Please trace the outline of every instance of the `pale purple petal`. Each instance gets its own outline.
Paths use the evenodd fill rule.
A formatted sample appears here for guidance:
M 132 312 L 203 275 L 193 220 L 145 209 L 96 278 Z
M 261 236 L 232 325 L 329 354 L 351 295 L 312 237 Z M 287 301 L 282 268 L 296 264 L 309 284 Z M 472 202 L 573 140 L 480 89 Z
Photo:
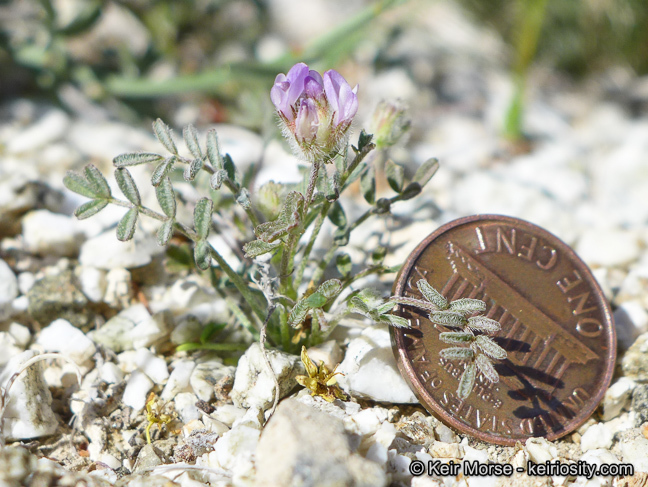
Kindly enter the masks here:
M 287 74 L 287 79 L 290 84 L 288 91 L 288 97 L 287 101 L 292 107 L 302 94 L 303 93 L 305 80 L 309 72 L 308 66 L 303 63 L 299 63 L 294 65 Z
M 305 81 L 304 89 L 304 93 L 306 97 L 315 99 L 320 100 L 324 92 L 323 86 L 321 82 L 309 75 Z
M 301 103 L 297 116 L 295 124 L 295 134 L 298 140 L 303 140 L 309 143 L 316 135 L 319 123 L 319 119 L 316 106 L 313 100 L 306 98 Z
M 339 112 L 339 108 L 338 95 L 339 90 L 340 78 L 345 84 L 346 82 L 337 71 L 333 70 L 329 70 L 324 73 L 323 80 L 324 88 L 329 105 L 331 111 L 335 112 Z
M 346 82 L 345 84 L 340 86 L 339 99 L 339 111 L 336 116 L 335 124 L 347 123 L 351 121 L 357 112 L 358 106 L 357 96 Z
M 326 94 L 330 107 L 335 113 L 333 122 L 336 126 L 341 124 L 350 122 L 357 112 L 358 104 L 357 97 L 354 91 L 357 87 L 353 90 L 344 78 L 336 70 L 330 70 L 324 73 L 324 85 Z

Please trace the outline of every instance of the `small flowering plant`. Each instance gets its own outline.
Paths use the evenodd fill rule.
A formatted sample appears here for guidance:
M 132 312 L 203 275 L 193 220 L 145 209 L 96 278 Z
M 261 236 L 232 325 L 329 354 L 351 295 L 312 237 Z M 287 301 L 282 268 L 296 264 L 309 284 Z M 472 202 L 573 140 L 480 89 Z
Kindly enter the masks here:
M 406 178 L 404 167 L 389 160 L 385 174 L 392 193 L 377 198 L 372 136 L 361 130 L 355 145 L 349 144 L 352 123 L 358 109 L 357 87 L 352 88 L 338 71 L 328 70 L 322 75 L 301 62 L 277 77 L 270 93 L 284 135 L 296 155 L 304 161 L 307 169 L 303 183 L 293 186 L 277 181 L 255 188 L 246 183 L 229 154 L 222 153 L 216 132 L 210 129 L 203 138 L 191 124 L 182 131 L 186 151 L 179 150 L 171 130 L 159 119 L 153 123 L 153 131 L 166 153 L 137 152 L 118 155 L 113 161 L 116 181 L 123 197 L 115 195 L 101 172 L 90 164 L 80 172 L 69 172 L 63 180 L 67 188 L 90 199 L 74 212 L 79 219 L 91 217 L 111 203 L 127 210 L 117 225 L 117 238 L 123 242 L 132 239 L 141 216 L 159 220 L 158 243 L 169 247 L 168 257 L 178 256 L 180 248 L 192 252 L 196 270 L 206 272 L 233 316 L 224 328 L 206 324 L 206 330 L 199 342 L 183 344 L 183 349 L 239 350 L 242 346 L 240 328 L 247 330 L 247 342 L 256 339 L 292 353 L 324 341 L 343 318 L 352 313 L 368 316 L 375 321 L 397 326 L 407 326 L 407 321 L 388 313 L 397 303 L 384 302 L 374 291 L 355 289 L 364 277 L 396 271 L 383 264 L 386 248 L 365 249 L 367 258 L 354 262 L 344 250 L 353 231 L 371 218 L 389 216 L 393 204 L 416 197 L 437 170 L 438 162 L 432 159 L 421 165 L 412 178 Z M 154 188 L 160 210 L 145 206 L 129 167 L 142 164 L 152 165 L 150 183 Z M 405 130 L 401 112 L 398 117 L 380 118 L 382 150 L 394 143 Z M 367 205 L 366 211 L 354 219 L 348 218 L 344 207 L 349 204 L 342 196 L 353 184 L 358 185 Z M 216 232 L 225 233 L 239 262 L 226 261 L 212 243 L 211 237 Z M 208 191 L 194 203 L 179 194 L 173 184 L 183 180 Z M 333 387 L 327 371 L 310 367 L 308 384 L 327 378 L 322 387 Z M 333 233 L 326 241 L 321 234 L 326 219 L 333 223 Z M 226 341 L 227 330 L 236 331 L 237 344 Z M 187 212 L 178 210 L 187 206 L 193 214 L 192 221 L 182 221 Z M 311 256 L 317 248 L 317 259 Z

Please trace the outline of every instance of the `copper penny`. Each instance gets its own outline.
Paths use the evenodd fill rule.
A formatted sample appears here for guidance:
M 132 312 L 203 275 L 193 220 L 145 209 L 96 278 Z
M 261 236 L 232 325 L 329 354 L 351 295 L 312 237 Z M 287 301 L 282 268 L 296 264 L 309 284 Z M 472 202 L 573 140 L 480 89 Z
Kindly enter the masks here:
M 444 360 L 438 351 L 449 346 L 438 339 L 439 332 L 455 330 L 431 323 L 425 311 L 401 304 L 395 312 L 410 321 L 411 329 L 392 329 L 392 343 L 399 369 L 423 405 L 448 425 L 482 440 L 503 445 L 513 445 L 530 437 L 558 438 L 578 428 L 595 410 L 611 381 L 616 355 L 616 336 L 609 306 L 589 269 L 567 245 L 550 233 L 528 222 L 515 218 L 493 215 L 478 215 L 453 221 L 441 227 L 426 238 L 411 254 L 400 272 L 393 291 L 395 295 L 423 299 L 415 283 L 424 278 L 450 301 L 460 298 L 475 298 L 485 301 L 487 308 L 485 315 L 500 322 L 502 329 L 492 338 L 507 351 L 507 357 L 494 365 L 501 379 L 494 384 L 478 373 L 473 392 L 463 401 L 456 393 L 466 362 Z

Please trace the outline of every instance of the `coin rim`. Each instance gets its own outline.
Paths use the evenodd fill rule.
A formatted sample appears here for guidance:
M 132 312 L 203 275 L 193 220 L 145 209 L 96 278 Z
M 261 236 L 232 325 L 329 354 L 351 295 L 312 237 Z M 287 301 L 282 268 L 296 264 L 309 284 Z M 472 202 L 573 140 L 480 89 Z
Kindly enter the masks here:
M 392 288 L 393 295 L 401 296 L 406 283 L 402 277 L 407 275 L 425 249 L 435 240 L 448 231 L 463 225 L 479 221 L 489 221 L 502 222 L 530 228 L 539 236 L 555 240 L 563 247 L 562 252 L 567 255 L 570 262 L 574 262 L 582 268 L 578 270 L 583 272 L 583 280 L 591 285 L 594 295 L 602 305 L 602 313 L 608 326 L 607 333 L 610 346 L 607 356 L 607 366 L 597 394 L 590 399 L 587 406 L 573 419 L 564 424 L 563 431 L 544 436 L 547 440 L 552 441 L 571 433 L 582 425 L 592 414 L 600 403 L 611 382 L 615 367 L 617 350 L 616 328 L 609 304 L 591 271 L 570 246 L 548 231 L 523 219 L 498 214 L 486 214 L 463 217 L 444 224 L 430 234 L 410 254 L 398 274 Z M 390 326 L 390 333 L 393 352 L 400 372 L 420 402 L 430 413 L 435 414 L 443 421 L 461 432 L 469 434 L 483 441 L 506 446 L 513 446 L 525 438 L 508 438 L 478 430 L 449 414 L 431 395 L 419 381 L 411 363 L 407 357 L 404 336 L 406 329 L 397 329 Z

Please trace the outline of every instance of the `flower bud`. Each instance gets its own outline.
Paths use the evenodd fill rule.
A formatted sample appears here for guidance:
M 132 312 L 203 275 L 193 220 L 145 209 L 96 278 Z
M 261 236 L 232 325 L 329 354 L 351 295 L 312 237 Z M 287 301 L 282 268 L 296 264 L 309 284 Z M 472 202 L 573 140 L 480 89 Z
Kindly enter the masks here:
M 409 129 L 411 125 L 411 121 L 406 115 L 406 107 L 400 100 L 388 101 L 383 100 L 376 107 L 369 125 L 369 132 L 374 135 L 374 142 L 379 149 L 383 149 L 395 145 Z
M 271 99 L 277 110 L 283 133 L 289 142 L 295 154 L 311 162 L 322 159 L 329 159 L 344 146 L 349 128 L 358 108 L 357 86 L 353 89 L 339 73 L 334 70 L 328 70 L 322 77 L 317 71 L 311 70 L 305 63 L 297 63 L 286 75 L 282 73 L 277 76 L 271 92 Z

